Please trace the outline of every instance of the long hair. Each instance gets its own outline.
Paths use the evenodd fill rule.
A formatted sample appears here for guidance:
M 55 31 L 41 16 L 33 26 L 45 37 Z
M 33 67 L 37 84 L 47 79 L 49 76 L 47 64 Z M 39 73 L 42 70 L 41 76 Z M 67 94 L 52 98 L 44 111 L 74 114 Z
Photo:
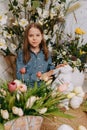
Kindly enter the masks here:
M 24 38 L 23 51 L 23 62 L 26 64 L 30 59 L 31 58 L 30 53 L 30 45 L 28 39 L 28 34 L 29 30 L 33 27 L 39 29 L 42 35 L 43 35 L 43 30 L 41 25 L 37 23 L 32 23 L 28 25 L 24 33 Z M 42 49 L 45 57 L 46 62 L 48 59 L 48 49 L 46 45 L 46 42 L 44 38 L 42 38 L 42 40 L 40 44 L 40 49 Z

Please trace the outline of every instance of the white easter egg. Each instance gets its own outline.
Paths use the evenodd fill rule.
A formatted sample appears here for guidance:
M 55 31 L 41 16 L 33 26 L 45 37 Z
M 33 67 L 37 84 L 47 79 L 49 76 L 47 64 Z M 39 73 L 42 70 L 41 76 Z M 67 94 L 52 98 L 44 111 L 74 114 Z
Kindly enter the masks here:
M 83 102 L 83 98 L 82 97 L 74 96 L 70 101 L 70 106 L 74 109 L 79 108 L 82 102 Z
M 78 127 L 78 130 L 87 130 L 85 126 L 81 125 Z
M 59 127 L 57 130 L 74 130 L 70 125 L 64 124 L 60 126 Z

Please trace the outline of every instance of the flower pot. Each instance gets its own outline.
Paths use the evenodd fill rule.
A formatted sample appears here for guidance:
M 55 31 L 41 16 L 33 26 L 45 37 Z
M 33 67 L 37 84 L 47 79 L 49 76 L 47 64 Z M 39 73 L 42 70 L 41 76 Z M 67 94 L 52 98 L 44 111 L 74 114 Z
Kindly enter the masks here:
M 9 121 L 4 125 L 5 129 L 6 130 L 40 130 L 43 119 L 41 116 L 25 116 L 21 117 L 11 121 Z

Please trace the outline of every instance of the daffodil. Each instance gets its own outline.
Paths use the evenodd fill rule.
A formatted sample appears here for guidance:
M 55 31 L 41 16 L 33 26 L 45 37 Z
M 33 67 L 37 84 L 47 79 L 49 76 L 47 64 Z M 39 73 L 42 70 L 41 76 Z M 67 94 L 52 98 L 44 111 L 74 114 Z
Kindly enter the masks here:
M 75 31 L 75 33 L 80 35 L 85 34 L 85 31 L 79 28 L 76 28 Z

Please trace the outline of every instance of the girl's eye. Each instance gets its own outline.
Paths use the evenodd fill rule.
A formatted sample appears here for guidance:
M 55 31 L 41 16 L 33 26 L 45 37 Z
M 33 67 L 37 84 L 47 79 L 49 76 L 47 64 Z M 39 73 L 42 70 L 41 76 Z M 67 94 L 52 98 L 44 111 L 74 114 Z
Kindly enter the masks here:
M 34 36 L 31 34 L 27 36 L 32 37 Z
M 36 36 L 40 36 L 38 33 Z

